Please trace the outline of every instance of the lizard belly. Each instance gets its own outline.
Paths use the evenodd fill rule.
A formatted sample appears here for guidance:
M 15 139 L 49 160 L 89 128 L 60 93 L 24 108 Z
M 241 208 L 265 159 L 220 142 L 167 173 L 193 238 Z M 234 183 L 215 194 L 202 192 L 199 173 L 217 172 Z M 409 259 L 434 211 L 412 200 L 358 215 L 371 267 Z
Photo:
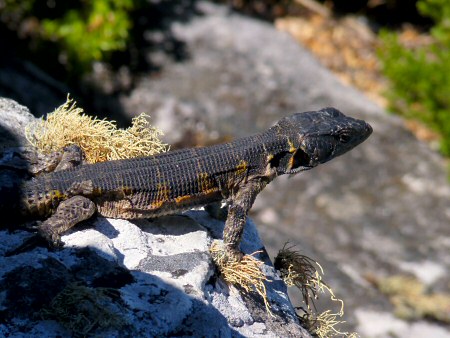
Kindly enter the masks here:
M 119 199 L 102 196 L 92 199 L 96 205 L 98 213 L 104 217 L 128 219 L 145 218 L 153 218 L 177 213 L 185 211 L 195 206 L 200 206 L 222 200 L 223 197 L 218 188 L 192 195 L 185 195 L 172 198 L 153 200 L 149 200 L 147 194 L 143 193 L 135 193 L 129 196 L 124 196 Z

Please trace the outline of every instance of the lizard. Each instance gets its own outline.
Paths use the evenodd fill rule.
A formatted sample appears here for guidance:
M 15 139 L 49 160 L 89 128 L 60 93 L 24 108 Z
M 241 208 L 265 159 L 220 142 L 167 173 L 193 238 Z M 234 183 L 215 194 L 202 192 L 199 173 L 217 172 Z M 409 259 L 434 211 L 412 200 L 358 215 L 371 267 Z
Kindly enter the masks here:
M 257 195 L 276 177 L 285 174 L 293 175 L 313 168 L 347 152 L 368 138 L 372 131 L 371 126 L 364 121 L 347 116 L 335 108 L 325 108 L 320 110 L 298 113 L 282 118 L 274 126 L 263 132 L 226 143 L 205 147 L 181 149 L 146 157 L 109 161 L 93 164 L 80 164 L 82 154 L 74 147 L 66 153 L 61 153 L 63 158 L 54 171 L 21 182 L 20 186 L 7 190 L 11 193 L 7 196 L 0 189 L 0 211 L 14 219 L 42 219 L 37 232 L 54 246 L 62 245 L 61 235 L 78 223 L 90 218 L 96 213 L 104 217 L 128 219 L 157 217 L 181 212 L 194 207 L 225 200 L 228 206 L 222 242 L 226 259 L 238 261 L 243 257 L 239 247 L 248 213 Z

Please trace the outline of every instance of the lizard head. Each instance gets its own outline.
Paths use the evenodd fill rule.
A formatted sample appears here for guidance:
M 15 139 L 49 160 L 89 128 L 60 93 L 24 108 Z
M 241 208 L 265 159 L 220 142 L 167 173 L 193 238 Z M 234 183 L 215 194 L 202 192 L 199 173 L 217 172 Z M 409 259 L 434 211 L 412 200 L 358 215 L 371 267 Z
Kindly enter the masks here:
M 335 108 L 325 108 L 318 111 L 313 111 L 295 114 L 280 120 L 277 125 L 279 136 L 288 137 L 289 153 L 292 154 L 281 169 L 283 173 L 290 174 L 294 174 L 300 171 L 310 169 L 320 164 L 328 161 L 347 152 L 368 138 L 372 132 L 371 126 L 364 121 L 348 117 Z

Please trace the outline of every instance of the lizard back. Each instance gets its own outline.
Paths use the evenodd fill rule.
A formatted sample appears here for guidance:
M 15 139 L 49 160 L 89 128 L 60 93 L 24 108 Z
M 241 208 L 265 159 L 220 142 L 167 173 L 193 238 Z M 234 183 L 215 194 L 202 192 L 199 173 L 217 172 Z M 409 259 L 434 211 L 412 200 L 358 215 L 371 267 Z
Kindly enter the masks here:
M 75 168 L 47 174 L 24 183 L 22 190 L 23 211 L 28 210 L 28 213 L 45 217 L 51 214 L 60 201 L 75 195 L 83 195 L 94 201 L 100 214 L 107 217 L 127 218 L 154 217 L 188 209 L 193 206 L 205 204 L 227 198 L 235 186 L 252 175 L 262 174 L 260 169 L 265 168 L 266 156 L 262 154 L 278 152 L 287 146 L 286 142 L 275 142 L 274 131 L 270 129 L 263 133 L 240 139 L 233 142 L 200 148 L 182 149 L 153 156 L 83 165 Z

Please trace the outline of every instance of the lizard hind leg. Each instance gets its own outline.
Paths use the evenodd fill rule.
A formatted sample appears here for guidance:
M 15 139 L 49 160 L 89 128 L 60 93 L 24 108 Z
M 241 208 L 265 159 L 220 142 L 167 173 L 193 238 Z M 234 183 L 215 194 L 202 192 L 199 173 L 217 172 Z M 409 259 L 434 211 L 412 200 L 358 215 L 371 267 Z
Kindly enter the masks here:
M 77 224 L 91 217 L 95 213 L 96 209 L 95 203 L 83 196 L 76 195 L 60 203 L 54 214 L 40 225 L 38 229 L 39 234 L 54 246 L 61 246 L 62 244 L 60 235 L 65 232 Z

